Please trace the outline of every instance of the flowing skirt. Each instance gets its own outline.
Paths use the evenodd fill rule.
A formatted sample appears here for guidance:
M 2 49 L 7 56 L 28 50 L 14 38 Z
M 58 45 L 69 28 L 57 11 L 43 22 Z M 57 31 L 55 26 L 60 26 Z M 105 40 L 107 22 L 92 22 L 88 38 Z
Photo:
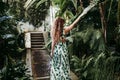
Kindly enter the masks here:
M 50 76 L 50 80 L 71 80 L 70 77 L 70 68 L 68 55 L 68 51 L 66 45 L 66 43 L 59 42 L 55 47 L 54 50 L 54 54 L 52 58 L 50 63 L 51 65 Z

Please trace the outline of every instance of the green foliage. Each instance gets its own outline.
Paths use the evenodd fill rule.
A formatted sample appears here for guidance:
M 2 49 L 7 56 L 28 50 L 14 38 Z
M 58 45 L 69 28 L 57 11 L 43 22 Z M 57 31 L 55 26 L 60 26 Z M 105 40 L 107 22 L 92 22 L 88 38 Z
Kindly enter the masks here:
M 92 72 L 90 71 L 93 64 L 93 59 L 94 61 L 93 57 L 91 57 L 87 58 L 86 60 L 84 55 L 81 59 L 76 56 L 72 56 L 71 63 L 72 64 L 74 65 L 70 67 L 72 67 L 72 68 L 76 73 L 81 80 L 87 80 L 87 77 L 89 80 L 88 76 L 89 76 L 93 77 L 92 76 L 90 73 Z
M 48 1 L 46 0 L 42 0 L 38 2 L 36 6 L 37 9 L 40 5 L 43 5 L 41 4 Z
M 115 36 L 116 48 L 117 51 L 120 52 L 119 48 L 120 46 L 120 26 L 116 27 L 115 31 L 114 31 L 116 36 Z
M 78 5 L 78 1 L 76 0 L 53 0 L 52 3 L 53 5 L 58 7 L 59 9 L 57 13 L 56 12 L 56 17 L 59 16 L 64 17 L 66 19 L 71 19 L 75 16 L 72 15 L 78 14 L 82 11 L 82 9 L 80 5 Z M 75 11 L 75 14 L 74 13 Z
M 78 3 L 77 0 L 71 0 L 76 10 L 77 10 L 78 7 L 77 4 Z
M 26 19 L 36 27 L 40 27 L 42 25 L 42 21 L 45 20 L 46 16 L 47 15 L 50 4 L 50 0 L 27 0 L 24 5 L 24 6 L 26 10 L 25 12 L 24 10 L 24 12 Z
M 25 15 L 24 11 L 25 13 L 25 11 L 23 2 L 24 3 L 26 2 L 23 0 L 14 0 L 12 1 L 8 1 L 8 4 L 10 4 L 7 12 L 8 15 L 11 15 L 15 18 L 13 19 L 17 21 L 26 20 Z
M 76 33 L 75 38 L 78 37 L 82 38 L 83 42 L 85 43 L 89 43 L 91 49 L 100 51 L 103 50 L 104 52 L 105 48 L 104 41 L 102 34 L 99 30 L 90 29 L 88 28 L 87 30 L 80 32 Z M 80 42 L 78 40 L 80 40 L 79 38 L 77 41 Z
M 30 75 L 26 74 L 27 68 L 25 67 L 25 63 L 20 61 L 10 61 L 12 60 L 6 57 L 6 61 L 5 65 L 0 71 L 0 79 L 3 80 L 30 80 Z
M 119 23 L 119 15 L 120 10 L 119 3 L 120 1 L 118 0 L 75 0 L 68 0 L 68 4 L 66 0 L 53 0 L 54 5 L 57 5 L 60 9 L 57 14 L 57 16 L 61 16 L 65 18 L 63 19 L 66 19 L 67 25 L 72 23 L 84 9 L 84 8 L 90 4 L 91 5 L 97 5 L 81 19 L 73 30 L 70 32 L 69 37 L 67 37 L 70 42 L 68 42 L 68 46 L 71 60 L 71 68 L 78 76 L 80 80 L 119 80 L 120 76 L 119 77 L 120 71 L 120 49 L 119 51 L 120 44 Z M 104 16 L 105 17 L 106 25 L 104 29 L 102 28 L 102 24 L 101 20 L 103 17 Z M 101 17 L 100 9 L 99 3 L 103 4 L 102 6 L 103 8 L 103 12 Z M 105 35 L 104 31 L 106 31 L 107 35 L 107 43 L 105 43 L 105 39 L 104 35 Z M 79 1 L 81 1 L 80 3 L 79 5 Z M 66 4 L 65 6 L 63 5 Z M 74 55 L 76 56 L 71 56 Z
M 120 77 L 119 78 L 120 64 L 120 49 L 119 51 L 120 43 L 120 17 L 119 19 L 120 13 L 120 9 L 119 4 L 120 6 L 120 1 L 118 0 L 66 0 L 53 0 L 51 1 L 53 6 L 58 6 L 59 10 L 56 14 L 56 16 L 60 16 L 64 18 L 65 19 L 67 23 L 66 25 L 71 24 L 78 16 L 84 9 L 84 8 L 90 4 L 91 5 L 97 5 L 81 19 L 76 26 L 70 33 L 70 37 L 65 38 L 69 40 L 68 44 L 70 55 L 70 56 L 74 55 L 78 55 L 77 56 L 73 56 L 71 60 L 71 68 L 74 70 L 81 80 L 118 80 Z M 6 0 L 9 2 L 7 3 L 3 3 L 5 2 L 0 1 L 0 48 L 1 52 L 0 57 L 0 63 L 5 66 L 0 66 L 0 68 L 3 68 L 1 74 L 1 78 L 6 78 L 6 76 L 12 76 L 8 78 L 12 79 L 15 77 L 18 79 L 27 78 L 27 76 L 23 74 L 26 70 L 26 68 L 22 66 L 14 66 L 19 64 L 16 63 L 18 62 L 14 62 L 14 64 L 10 63 L 13 61 L 9 61 L 7 65 L 6 64 L 8 58 L 11 59 L 10 57 L 14 58 L 15 57 L 21 55 L 21 54 L 24 50 L 24 42 L 23 38 L 24 36 L 23 34 L 19 35 L 17 31 L 15 26 L 16 24 L 16 20 L 28 20 L 36 26 L 38 27 L 42 24 L 41 21 L 44 20 L 47 13 L 47 11 L 50 5 L 50 0 L 20 0 L 14 0 L 10 1 Z M 102 2 L 104 11 L 103 14 L 105 16 L 105 20 L 107 25 L 106 29 L 102 28 L 102 24 L 101 20 L 102 16 L 100 16 L 100 9 L 98 3 L 101 3 Z M 104 31 L 106 30 L 107 32 L 107 43 L 104 42 Z M 47 45 L 50 50 L 50 47 L 51 41 L 49 41 Z M 8 15 L 13 15 L 14 13 L 13 19 L 9 18 L 6 18 L 10 16 Z M 16 67 L 19 72 L 18 73 L 15 69 Z M 25 76 L 20 76 L 19 74 L 23 75 Z M 4 75 L 3 77 L 3 73 L 5 73 Z M 13 76 L 17 74 L 17 76 Z M 12 72 L 9 71 L 12 70 Z
M 15 56 L 17 56 L 14 54 L 18 54 L 18 57 L 24 49 L 24 40 L 23 36 L 24 38 L 23 34 L 18 34 L 17 28 L 15 27 L 13 26 L 15 26 L 13 21 L 12 23 L 12 18 L 11 20 L 6 20 L 1 22 L 0 25 L 1 25 L 0 30 L 1 28 L 0 32 L 1 40 L 4 42 L 0 43 L 3 45 L 0 45 L 1 55 L 5 55 L 9 54 L 14 57 Z M 21 52 L 20 50 L 21 47 Z
M 70 1 L 71 0 L 53 0 L 52 3 L 52 5 L 55 5 L 53 6 L 57 5 L 59 9 L 57 13 L 56 12 L 56 16 L 63 16 L 63 14 L 66 10 L 67 9 L 67 5 L 69 5 Z
M 0 65 L 1 63 L 0 68 L 0 79 L 3 80 L 29 80 L 30 75 L 25 74 L 27 70 L 24 63 L 20 61 L 22 57 L 22 53 L 23 53 L 25 48 L 24 47 L 24 34 L 19 34 L 16 27 L 15 28 L 16 24 L 16 20 L 15 20 L 16 18 L 10 16 L 11 13 L 8 12 L 9 8 L 11 8 L 8 3 L 2 2 L 0 0 L 1 6 L 0 4 L 0 9 L 1 7 L 3 11 L 0 10 L 1 11 L 0 14 Z M 7 10 L 6 7 L 2 7 L 1 5 L 7 6 Z
M 71 66 L 72 68 L 79 77 L 80 80 L 119 80 L 119 76 L 115 74 L 118 74 L 120 69 L 120 64 L 119 66 L 120 58 L 120 57 L 109 55 L 111 56 L 107 57 L 108 55 L 107 56 L 105 52 L 100 52 L 96 55 L 92 55 L 88 57 L 83 56 L 82 58 L 78 58 L 77 56 L 73 56 L 71 60 L 71 64 L 74 66 Z
M 52 41 L 50 37 L 49 39 L 48 37 L 47 42 L 45 45 L 45 48 L 48 49 L 49 52 L 51 52 L 51 45 Z
M 75 54 L 79 56 L 83 56 L 81 55 L 86 54 L 87 55 L 96 54 L 97 51 L 105 51 L 106 50 L 106 46 L 104 40 L 104 38 L 100 30 L 98 29 L 89 28 L 80 32 L 76 32 L 76 33 L 66 38 L 67 40 L 68 38 L 69 42 L 73 43 L 68 45 L 69 47 L 69 51 L 71 54 Z
M 120 26 L 119 26 L 118 27 L 117 26 L 115 30 L 116 36 L 117 34 L 116 40 L 119 41 L 120 37 Z M 118 43 L 118 44 L 119 44 L 120 43 Z

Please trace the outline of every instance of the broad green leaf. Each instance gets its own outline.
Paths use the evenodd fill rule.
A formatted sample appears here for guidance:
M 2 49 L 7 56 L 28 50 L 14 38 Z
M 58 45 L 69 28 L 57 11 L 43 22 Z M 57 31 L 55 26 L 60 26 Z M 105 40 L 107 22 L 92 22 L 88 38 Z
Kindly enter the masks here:
M 88 73 L 86 70 L 83 74 L 83 75 L 86 79 Z
M 103 37 L 99 42 L 99 45 L 98 50 L 101 51 L 105 51 L 105 45 Z
M 102 35 L 100 31 L 97 30 L 97 32 L 96 30 L 94 34 L 96 34 L 96 39 L 99 39 L 101 36 Z
M 93 32 L 93 30 L 91 29 L 87 29 L 87 30 L 84 36 L 83 37 L 84 43 L 88 42 L 92 36 Z
M 91 66 L 88 66 L 92 63 L 94 58 L 92 57 L 89 59 L 88 59 L 84 68 L 86 69 L 86 68 Z

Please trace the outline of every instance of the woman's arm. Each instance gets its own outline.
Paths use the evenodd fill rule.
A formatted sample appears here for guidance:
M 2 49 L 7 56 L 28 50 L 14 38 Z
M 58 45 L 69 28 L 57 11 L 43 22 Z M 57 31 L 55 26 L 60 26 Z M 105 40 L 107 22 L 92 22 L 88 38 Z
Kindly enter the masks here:
M 74 28 L 74 27 L 79 21 L 82 17 L 88 13 L 88 11 L 89 11 L 97 4 L 93 4 L 91 5 L 90 5 L 84 9 L 84 10 L 77 18 L 70 26 L 64 28 L 64 32 L 65 34 L 69 32 L 70 30 Z
M 75 25 L 79 22 L 80 18 L 80 15 L 72 24 L 67 27 L 64 28 L 64 33 L 67 34 L 70 30 L 74 28 Z

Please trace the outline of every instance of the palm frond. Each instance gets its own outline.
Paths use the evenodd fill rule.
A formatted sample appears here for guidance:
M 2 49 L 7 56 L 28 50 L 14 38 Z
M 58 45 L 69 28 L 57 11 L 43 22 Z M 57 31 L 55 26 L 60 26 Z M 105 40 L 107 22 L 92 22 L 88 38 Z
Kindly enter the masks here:
M 27 11 L 30 7 L 36 0 L 27 0 L 24 6 L 24 7 Z
M 71 0 L 77 12 L 78 7 L 77 6 L 77 0 Z
M 49 1 L 47 0 L 41 0 L 37 3 L 36 8 L 37 8 L 43 3 Z

